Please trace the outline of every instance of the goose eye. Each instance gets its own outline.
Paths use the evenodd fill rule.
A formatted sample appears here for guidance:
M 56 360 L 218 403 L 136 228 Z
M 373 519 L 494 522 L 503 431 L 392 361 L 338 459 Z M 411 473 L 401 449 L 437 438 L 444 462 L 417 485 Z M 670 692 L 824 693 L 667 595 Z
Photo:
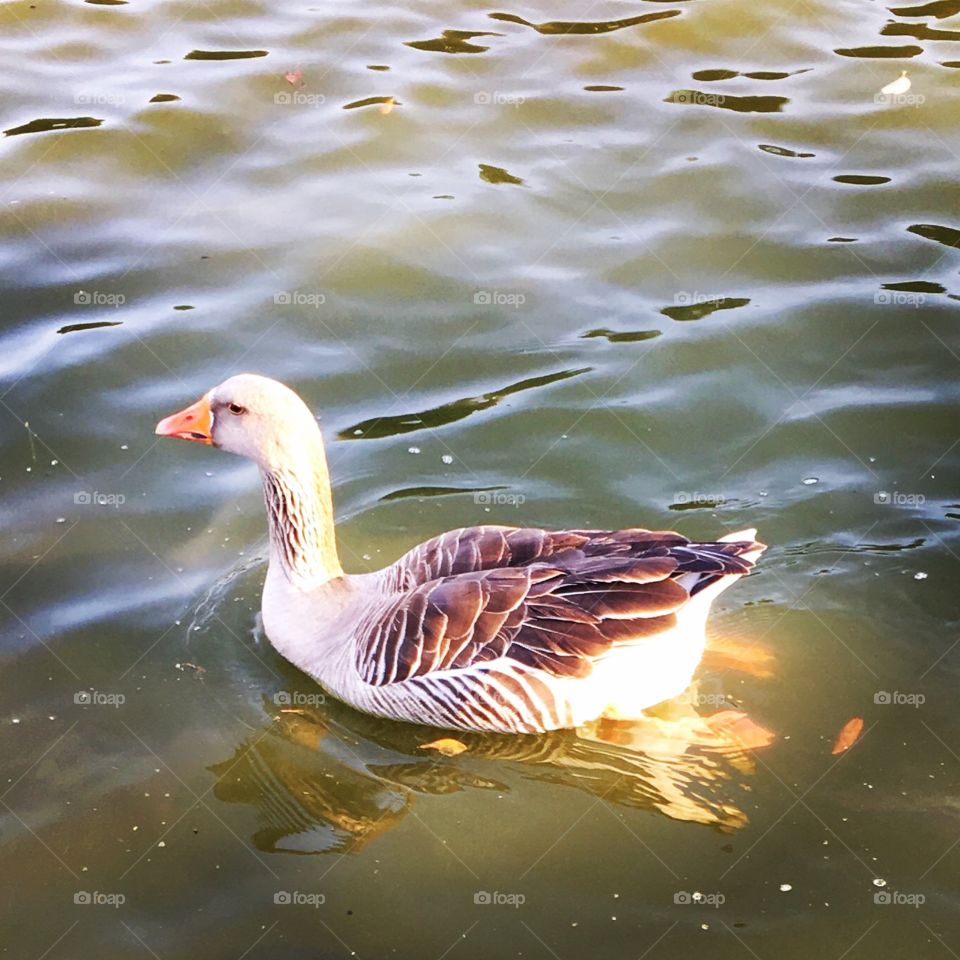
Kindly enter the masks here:
M 238 416 L 246 413 L 247 409 L 235 403 L 230 403 L 227 405 L 229 411 L 233 414 Z

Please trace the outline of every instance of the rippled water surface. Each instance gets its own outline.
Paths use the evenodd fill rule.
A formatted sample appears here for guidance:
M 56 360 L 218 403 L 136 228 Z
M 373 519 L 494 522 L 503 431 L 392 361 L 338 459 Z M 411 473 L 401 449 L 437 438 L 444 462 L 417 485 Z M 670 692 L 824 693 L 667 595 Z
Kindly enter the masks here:
M 960 5 L 724 0 L 408 4 L 15 0 L 0 4 L 0 257 L 3 269 L 0 381 L 3 641 L 0 692 L 4 957 L 460 957 L 801 957 L 946 956 L 959 953 L 960 730 L 956 720 L 960 312 L 957 99 Z M 372 570 L 428 536 L 465 524 L 672 527 L 704 539 L 755 524 L 770 547 L 757 572 L 722 596 L 710 625 L 711 649 L 692 692 L 641 723 L 529 738 L 465 737 L 457 757 L 424 748 L 437 731 L 371 720 L 331 701 L 273 652 L 257 627 L 266 528 L 255 469 L 214 450 L 155 441 L 154 422 L 244 368 L 287 380 L 321 413 L 335 485 L 342 556 L 348 570 Z M 830 749 L 851 717 L 864 719 L 862 738 L 845 754 Z M 907 69 L 908 92 L 880 94 Z

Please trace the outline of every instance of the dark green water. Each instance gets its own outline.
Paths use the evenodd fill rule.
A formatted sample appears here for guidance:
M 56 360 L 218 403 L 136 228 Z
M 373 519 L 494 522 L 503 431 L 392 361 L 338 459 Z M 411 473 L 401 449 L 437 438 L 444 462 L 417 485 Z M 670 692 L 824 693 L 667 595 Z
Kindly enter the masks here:
M 956 722 L 960 321 L 957 88 L 960 26 L 954 2 L 890 11 L 872 2 L 533 3 L 499 10 L 466 3 L 68 2 L 0 3 L 0 319 L 2 574 L 0 956 L 14 958 L 560 958 L 955 956 L 960 950 L 960 728 Z M 323 415 L 347 569 L 374 569 L 431 534 L 489 520 L 520 525 L 672 527 L 704 539 L 755 524 L 770 547 L 757 574 L 723 595 L 710 626 L 712 639 L 753 653 L 749 670 L 719 655 L 704 663 L 695 693 L 658 720 L 602 737 L 466 738 L 467 751 L 449 759 L 422 748 L 437 732 L 374 721 L 329 701 L 274 653 L 256 629 L 266 532 L 255 469 L 214 450 L 155 441 L 153 424 L 231 374 L 249 368 L 290 382 Z M 770 747 L 745 754 L 702 742 L 694 715 L 736 708 L 777 735 Z M 853 750 L 831 755 L 836 733 L 855 715 L 866 727 Z M 878 95 L 906 68 L 913 85 L 906 95 Z

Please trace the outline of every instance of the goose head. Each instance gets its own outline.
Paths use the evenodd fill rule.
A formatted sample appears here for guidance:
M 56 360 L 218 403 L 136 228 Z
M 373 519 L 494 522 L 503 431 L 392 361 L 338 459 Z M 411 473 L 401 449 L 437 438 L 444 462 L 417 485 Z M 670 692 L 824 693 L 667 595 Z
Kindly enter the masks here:
M 191 406 L 160 421 L 155 428 L 155 434 L 211 445 L 254 461 L 266 472 L 295 464 L 319 439 L 319 429 L 312 413 L 303 401 L 293 390 L 276 380 L 253 374 L 241 374 L 229 378 L 209 391 Z
M 306 590 L 343 575 L 337 554 L 331 490 L 321 434 L 312 412 L 295 392 L 278 381 L 257 375 L 241 373 L 226 380 L 188 407 L 158 422 L 155 434 L 211 445 L 254 461 L 260 469 L 269 522 L 271 547 L 270 568 L 280 570 L 297 589 Z

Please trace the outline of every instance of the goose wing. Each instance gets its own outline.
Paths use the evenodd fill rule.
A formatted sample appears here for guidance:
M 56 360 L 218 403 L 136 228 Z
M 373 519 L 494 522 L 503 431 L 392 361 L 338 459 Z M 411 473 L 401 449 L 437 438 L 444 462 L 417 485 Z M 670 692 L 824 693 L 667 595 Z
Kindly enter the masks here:
M 753 563 L 740 555 L 760 546 L 752 542 L 694 544 L 673 531 L 551 531 L 495 527 L 480 527 L 454 531 L 423 544 L 397 562 L 393 592 L 371 610 L 358 632 L 357 667 L 365 682 L 381 686 L 432 673 L 467 668 L 503 657 L 557 676 L 585 676 L 613 644 L 635 642 L 674 627 L 676 613 L 702 585 L 724 575 L 747 573 Z

